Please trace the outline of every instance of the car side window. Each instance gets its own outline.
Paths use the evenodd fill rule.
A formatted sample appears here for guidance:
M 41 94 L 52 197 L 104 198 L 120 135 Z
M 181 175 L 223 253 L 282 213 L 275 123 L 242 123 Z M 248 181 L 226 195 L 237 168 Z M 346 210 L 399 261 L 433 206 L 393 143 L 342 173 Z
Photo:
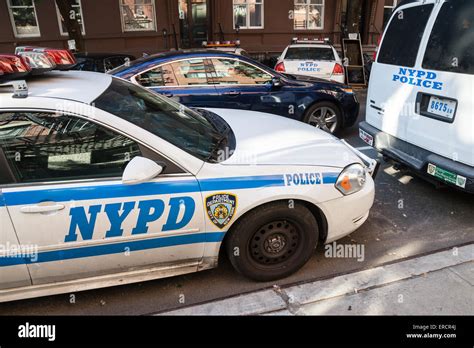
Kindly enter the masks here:
M 51 181 L 72 180 L 95 178 L 120 177 L 129 161 L 136 156 L 141 156 L 140 146 L 135 142 L 104 127 L 99 126 L 89 121 L 70 116 L 39 112 L 9 112 L 0 114 L 0 145 L 4 159 L 9 166 L 16 182 L 22 183 Z
M 171 65 L 167 64 L 167 65 L 160 66 L 147 71 L 141 74 L 136 76 L 135 79 L 137 83 L 144 87 L 156 87 L 173 86 L 177 86 L 178 84 Z
M 419 5 L 396 11 L 387 29 L 379 52 L 378 59 L 379 63 L 408 67 L 414 67 L 422 38 L 428 21 L 433 8 L 433 4 Z
M 241 61 L 237 60 L 221 58 L 214 58 L 212 61 L 214 71 L 212 75 L 216 85 L 226 85 L 230 84 L 247 85 L 259 85 L 271 82 L 272 76 L 263 70 Z
M 471 0 L 458 0 L 443 4 L 435 23 L 428 43 L 423 62 L 423 68 L 434 70 L 468 74 L 474 74 L 474 2 Z
M 105 71 L 107 72 L 116 68 L 124 64 L 127 57 L 122 56 L 118 56 L 116 57 L 112 57 L 104 59 L 104 63 Z
M 209 67 L 206 59 L 195 58 L 197 59 L 192 59 L 175 62 L 170 64 L 171 66 L 179 86 L 207 85 L 209 81 L 210 75 Z

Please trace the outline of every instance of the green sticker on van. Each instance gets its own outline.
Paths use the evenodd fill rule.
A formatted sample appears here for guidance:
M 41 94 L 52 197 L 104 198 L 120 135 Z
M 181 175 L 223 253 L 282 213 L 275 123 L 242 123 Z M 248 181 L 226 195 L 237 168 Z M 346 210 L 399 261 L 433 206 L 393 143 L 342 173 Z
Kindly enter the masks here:
M 444 169 L 440 168 L 433 164 L 429 163 L 427 171 L 429 175 L 431 175 L 439 179 L 462 188 L 465 188 L 466 184 L 466 178 Z

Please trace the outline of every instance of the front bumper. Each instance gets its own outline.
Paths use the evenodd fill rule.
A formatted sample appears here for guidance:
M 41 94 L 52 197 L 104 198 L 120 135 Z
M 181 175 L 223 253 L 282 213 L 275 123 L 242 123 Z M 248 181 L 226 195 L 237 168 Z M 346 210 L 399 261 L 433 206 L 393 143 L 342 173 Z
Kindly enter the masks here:
M 402 164 L 430 180 L 435 180 L 450 186 L 470 193 L 474 193 L 474 167 L 469 166 L 438 155 L 419 147 L 399 139 L 372 126 L 366 122 L 359 123 L 360 131 L 360 137 L 369 145 L 373 147 L 386 156 L 397 162 Z
M 360 151 L 353 147 L 344 140 L 341 140 L 355 155 L 359 157 L 366 167 L 367 173 L 370 174 L 374 180 L 378 172 L 380 166 L 380 162 L 378 160 L 372 159 L 367 156 Z

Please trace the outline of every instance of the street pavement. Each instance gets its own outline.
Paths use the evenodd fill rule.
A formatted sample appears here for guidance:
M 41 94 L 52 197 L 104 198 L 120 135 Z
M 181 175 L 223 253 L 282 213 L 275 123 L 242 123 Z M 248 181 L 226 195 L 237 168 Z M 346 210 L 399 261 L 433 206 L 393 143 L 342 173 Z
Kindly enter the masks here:
M 311 259 L 299 272 L 285 279 L 274 282 L 260 283 L 249 280 L 236 273 L 224 257 L 217 269 L 176 277 L 141 283 L 75 293 L 73 297 L 67 294 L 0 304 L 0 315 L 86 315 L 141 315 L 158 313 L 180 309 L 203 303 L 231 298 L 240 295 L 263 290 L 274 292 L 275 288 L 284 288 L 326 280 L 399 262 L 474 243 L 474 197 L 451 189 L 436 187 L 418 178 L 409 172 L 397 170 L 390 163 L 383 163 L 376 180 L 376 199 L 368 220 L 358 231 L 337 242 L 343 245 L 355 245 L 364 247 L 363 258 L 348 258 L 326 257 L 324 247 L 320 245 Z M 340 137 L 345 139 L 353 146 L 361 148 L 369 157 L 377 158 L 376 152 L 368 148 L 358 137 L 358 129 L 356 125 L 340 133 Z M 358 93 L 362 105 L 359 121 L 364 120 L 365 110 L 365 93 Z M 333 306 L 333 313 L 337 313 L 339 307 Z M 314 312 L 307 308 L 309 314 Z M 321 309 L 314 309 L 315 313 Z
M 339 276 L 331 279 L 316 281 L 284 288 L 275 285 L 273 289 L 263 290 L 231 298 L 158 314 L 183 316 L 192 315 L 472 315 L 474 311 L 474 243 L 470 245 L 370 269 Z

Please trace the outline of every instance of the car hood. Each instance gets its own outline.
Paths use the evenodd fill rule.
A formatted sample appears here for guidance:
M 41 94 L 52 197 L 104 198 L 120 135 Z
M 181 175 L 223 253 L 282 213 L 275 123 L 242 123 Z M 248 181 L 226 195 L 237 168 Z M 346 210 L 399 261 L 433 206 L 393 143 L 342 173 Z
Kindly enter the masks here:
M 343 168 L 352 163 L 361 163 L 360 159 L 346 146 L 338 138 L 307 124 L 280 116 L 251 111 L 227 109 L 206 109 L 222 117 L 232 129 L 236 138 L 236 147 L 232 154 L 226 154 L 227 160 L 220 163 L 224 165 L 281 165 L 304 166 L 321 166 Z

